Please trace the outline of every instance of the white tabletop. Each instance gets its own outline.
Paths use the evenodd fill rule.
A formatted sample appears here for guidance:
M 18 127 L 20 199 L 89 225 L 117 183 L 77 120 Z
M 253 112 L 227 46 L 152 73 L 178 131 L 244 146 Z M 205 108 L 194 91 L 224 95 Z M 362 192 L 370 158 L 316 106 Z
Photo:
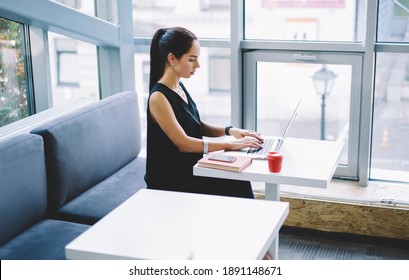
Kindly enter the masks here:
M 344 144 L 341 142 L 316 140 L 293 138 L 287 138 L 280 151 L 284 156 L 281 173 L 271 173 L 268 169 L 268 164 L 266 160 L 253 160 L 252 164 L 241 172 L 232 172 L 194 166 L 194 175 L 251 181 L 279 184 L 283 184 L 323 188 L 327 187 L 333 175 L 341 154 Z
M 66 259 L 73 259 L 182 259 L 260 259 L 264 256 L 272 242 L 276 237 L 288 214 L 289 208 L 288 203 L 227 197 L 142 189 L 76 239 L 66 246 Z

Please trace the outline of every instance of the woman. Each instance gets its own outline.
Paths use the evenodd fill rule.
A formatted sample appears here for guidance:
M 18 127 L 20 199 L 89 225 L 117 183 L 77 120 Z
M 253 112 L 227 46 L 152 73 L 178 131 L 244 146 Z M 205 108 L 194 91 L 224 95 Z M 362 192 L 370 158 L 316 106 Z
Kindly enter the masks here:
M 190 78 L 199 67 L 200 45 L 195 35 L 187 29 L 179 27 L 160 29 L 153 36 L 150 53 L 151 61 L 150 85 L 149 86 L 150 92 L 147 109 L 147 161 L 145 178 L 148 188 L 165 190 L 253 198 L 253 194 L 250 182 L 228 180 L 212 178 L 193 176 L 193 167 L 204 153 L 220 150 L 236 150 L 249 147 L 261 147 L 262 139 L 258 133 L 229 126 L 225 128 L 209 124 L 201 120 L 194 101 L 180 80 L 182 78 Z M 213 137 L 219 137 L 227 134 L 235 136 L 236 140 L 229 142 L 211 141 L 205 140 L 202 136 Z

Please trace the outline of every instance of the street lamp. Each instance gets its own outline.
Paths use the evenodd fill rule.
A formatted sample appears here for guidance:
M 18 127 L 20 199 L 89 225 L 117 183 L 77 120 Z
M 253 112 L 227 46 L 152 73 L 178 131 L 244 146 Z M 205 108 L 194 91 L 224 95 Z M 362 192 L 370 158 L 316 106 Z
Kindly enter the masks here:
M 326 99 L 329 95 L 333 87 L 335 79 L 338 76 L 332 72 L 333 71 L 327 69 L 325 65 L 323 65 L 323 67 L 312 76 L 313 82 L 316 89 L 317 93 L 320 97 L 322 101 L 321 106 L 321 140 L 325 140 L 325 110 L 326 102 L 325 104 Z

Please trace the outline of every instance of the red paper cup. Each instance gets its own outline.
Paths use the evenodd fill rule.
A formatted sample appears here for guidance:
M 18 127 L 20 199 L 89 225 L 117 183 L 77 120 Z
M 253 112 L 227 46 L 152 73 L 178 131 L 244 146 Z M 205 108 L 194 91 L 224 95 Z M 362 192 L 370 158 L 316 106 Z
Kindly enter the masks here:
M 283 159 L 283 155 L 279 153 L 275 152 L 269 152 L 269 155 L 268 153 L 267 158 L 269 170 L 271 172 L 277 173 L 281 171 L 282 163 Z

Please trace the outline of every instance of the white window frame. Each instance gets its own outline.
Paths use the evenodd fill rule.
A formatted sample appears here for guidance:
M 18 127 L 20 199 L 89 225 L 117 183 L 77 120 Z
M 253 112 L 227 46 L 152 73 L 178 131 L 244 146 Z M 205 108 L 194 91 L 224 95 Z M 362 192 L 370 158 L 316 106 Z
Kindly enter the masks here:
M 349 121 L 349 134 L 348 157 L 348 161 L 347 165 L 338 165 L 335 173 L 335 177 L 339 177 L 357 179 L 358 175 L 358 169 L 359 123 L 360 114 L 359 111 L 361 99 L 362 56 L 358 54 L 346 54 L 311 52 L 307 53 L 303 52 L 290 51 L 286 52 L 282 51 L 266 51 L 259 50 L 244 53 L 244 86 L 243 119 L 244 127 L 256 130 L 257 116 L 257 63 L 262 62 L 292 63 L 325 64 L 349 65 L 352 67 L 351 72 L 351 85 Z

